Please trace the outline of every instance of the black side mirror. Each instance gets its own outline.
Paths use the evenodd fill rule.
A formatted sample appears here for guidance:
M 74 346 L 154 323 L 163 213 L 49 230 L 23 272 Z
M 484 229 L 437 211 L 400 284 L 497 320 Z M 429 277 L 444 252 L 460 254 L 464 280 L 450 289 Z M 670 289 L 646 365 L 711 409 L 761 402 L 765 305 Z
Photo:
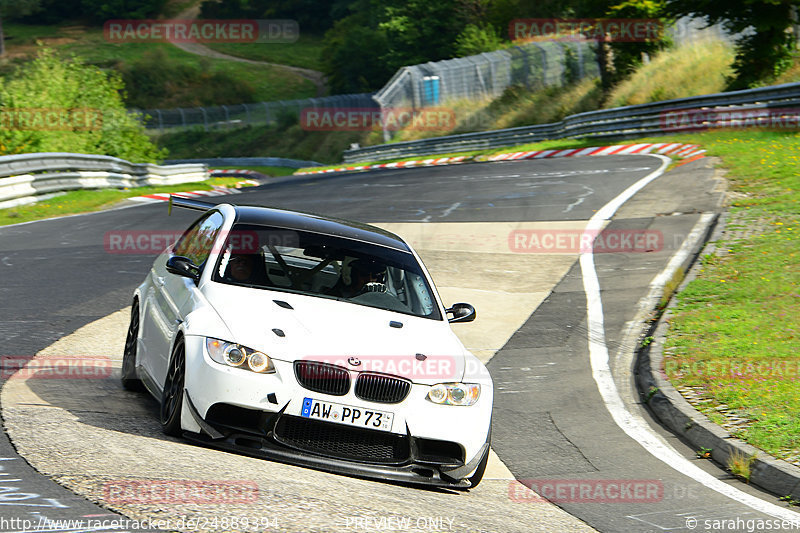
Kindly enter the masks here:
M 194 264 L 190 259 L 183 256 L 171 256 L 166 263 L 166 268 L 167 272 L 184 277 L 190 278 L 196 282 L 200 279 L 199 271 L 199 267 Z
M 467 303 L 457 303 L 445 310 L 449 314 L 453 314 L 452 318 L 448 318 L 448 322 L 452 323 L 461 322 L 470 322 L 476 319 L 476 311 L 472 305 Z

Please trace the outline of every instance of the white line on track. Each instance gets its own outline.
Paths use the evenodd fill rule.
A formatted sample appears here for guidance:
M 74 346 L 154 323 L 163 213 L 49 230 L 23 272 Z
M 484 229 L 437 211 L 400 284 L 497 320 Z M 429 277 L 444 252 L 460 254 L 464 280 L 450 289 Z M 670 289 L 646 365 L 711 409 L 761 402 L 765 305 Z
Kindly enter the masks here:
M 599 282 L 595 268 L 593 254 L 588 252 L 580 255 L 580 262 L 584 289 L 587 301 L 588 340 L 592 373 L 603 401 L 615 422 L 628 436 L 638 443 L 649 453 L 675 470 L 692 478 L 706 487 L 762 513 L 784 520 L 798 521 L 800 515 L 790 510 L 762 500 L 725 483 L 691 463 L 655 433 L 641 417 L 628 411 L 617 389 L 609 364 L 609 354 L 605 340 L 604 317 Z M 605 205 L 587 223 L 585 231 L 593 232 L 601 230 L 605 221 L 610 219 L 623 203 L 648 184 L 660 176 L 671 161 L 667 156 L 652 155 L 662 160 L 662 165 L 655 171 L 636 182 Z M 674 256 L 667 268 L 676 260 Z M 682 253 L 683 248 L 676 254 Z
M 461 205 L 461 202 L 457 202 L 453 204 L 443 212 L 440 216 L 440 218 L 443 218 L 448 216 L 449 215 L 456 209 Z

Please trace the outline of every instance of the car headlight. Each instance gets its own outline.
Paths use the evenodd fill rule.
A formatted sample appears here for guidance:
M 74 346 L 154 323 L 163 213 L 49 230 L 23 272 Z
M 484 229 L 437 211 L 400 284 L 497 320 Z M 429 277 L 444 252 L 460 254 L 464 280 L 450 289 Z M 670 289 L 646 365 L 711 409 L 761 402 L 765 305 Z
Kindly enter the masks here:
M 213 338 L 206 338 L 206 348 L 210 356 L 215 362 L 229 366 L 247 369 L 257 373 L 274 373 L 275 369 L 271 359 L 265 353 L 240 345 Z
M 432 386 L 427 395 L 426 399 L 437 404 L 463 406 L 470 406 L 476 403 L 480 395 L 480 384 L 451 383 L 441 383 Z

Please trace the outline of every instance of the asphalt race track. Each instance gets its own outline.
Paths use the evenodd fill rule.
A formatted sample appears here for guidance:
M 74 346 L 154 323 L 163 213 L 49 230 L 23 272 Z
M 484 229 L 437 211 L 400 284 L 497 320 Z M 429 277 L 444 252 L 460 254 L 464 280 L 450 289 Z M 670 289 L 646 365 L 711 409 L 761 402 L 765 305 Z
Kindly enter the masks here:
M 631 185 L 660 168 L 663 160 L 650 156 L 608 156 L 433 167 L 304 178 L 292 178 L 213 201 L 229 201 L 308 211 L 382 225 L 408 238 L 428 266 L 446 303 L 469 301 L 477 306 L 479 321 L 453 327 L 467 346 L 488 363 L 496 386 L 492 445 L 499 459 L 480 487 L 468 492 L 436 491 L 337 476 L 201 448 L 160 435 L 155 402 L 145 395 L 123 392 L 115 372 L 109 379 L 17 380 L 3 372 L 2 411 L 5 431 L 0 438 L 0 517 L 26 519 L 115 518 L 114 510 L 133 517 L 206 517 L 206 528 L 183 526 L 180 530 L 234 530 L 207 522 L 211 515 L 274 517 L 267 527 L 283 531 L 632 531 L 706 531 L 714 520 L 775 520 L 777 499 L 738 482 L 708 462 L 694 459 L 694 451 L 661 429 L 648 417 L 632 387 L 631 361 L 626 358 L 631 322 L 651 283 L 706 215 L 719 210 L 720 191 L 704 159 L 661 175 L 621 206 L 605 230 L 617 235 L 645 232 L 658 238 L 643 248 L 620 254 L 609 239 L 609 251 L 592 255 L 602 301 L 602 342 L 609 352 L 609 376 L 630 413 L 643 419 L 678 454 L 741 496 L 728 497 L 689 476 L 682 462 L 661 460 L 619 427 L 598 386 L 602 379 L 589 352 L 593 326 L 587 320 L 587 273 L 576 249 L 538 250 L 531 239 L 580 231 L 597 212 Z M 47 348 L 54 353 L 106 355 L 118 362 L 127 322 L 124 310 L 156 254 L 113 253 L 103 243 L 109 232 L 183 230 L 198 214 L 176 209 L 168 219 L 165 204 L 148 204 L 94 214 L 0 228 L 0 356 L 32 356 Z M 104 485 L 117 479 L 206 479 L 251 480 L 258 485 L 258 502 L 233 505 L 138 505 L 107 501 Z M 22 531 L 22 527 L 0 521 L 0 531 Z M 749 496 L 764 503 L 758 510 L 744 502 Z M 542 500 L 527 484 L 557 504 Z M 748 530 L 734 525 L 724 531 Z

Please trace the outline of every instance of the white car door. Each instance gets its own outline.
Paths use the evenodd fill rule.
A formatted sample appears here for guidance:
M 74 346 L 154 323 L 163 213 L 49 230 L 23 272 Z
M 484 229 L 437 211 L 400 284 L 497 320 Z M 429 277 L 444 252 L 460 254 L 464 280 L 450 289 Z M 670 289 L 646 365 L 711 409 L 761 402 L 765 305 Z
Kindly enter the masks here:
M 197 289 L 195 280 L 166 271 L 166 260 L 173 255 L 187 257 L 202 271 L 209 256 L 214 242 L 224 221 L 223 216 L 216 210 L 204 216 L 189 228 L 181 237 L 173 248 L 173 253 L 161 255 L 151 271 L 153 284 L 151 306 L 149 316 L 145 318 L 150 344 L 147 349 L 148 356 L 143 362 L 145 369 L 160 387 L 164 385 L 172 344 L 179 326 L 190 311 L 192 303 L 191 292 Z

